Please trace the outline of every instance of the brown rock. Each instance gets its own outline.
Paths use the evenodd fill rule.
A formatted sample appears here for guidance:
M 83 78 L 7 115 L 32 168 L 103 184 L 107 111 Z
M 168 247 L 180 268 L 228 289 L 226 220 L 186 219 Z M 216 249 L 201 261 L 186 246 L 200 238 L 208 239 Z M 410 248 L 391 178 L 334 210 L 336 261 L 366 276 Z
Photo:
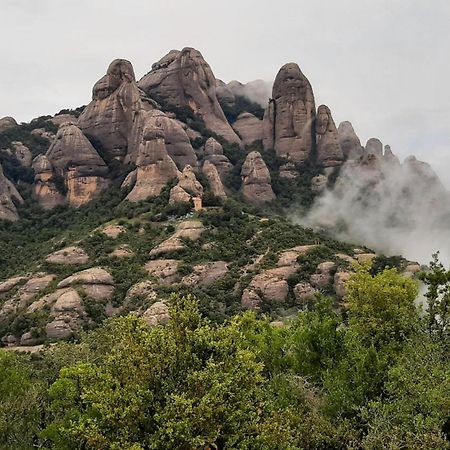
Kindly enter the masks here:
M 52 164 L 45 155 L 38 155 L 33 161 L 32 166 L 35 172 L 35 177 L 33 187 L 33 196 L 44 209 L 52 209 L 55 207 L 66 203 L 66 197 L 57 189 L 54 177 L 53 168 Z
M 17 221 L 19 217 L 14 201 L 21 203 L 24 201 L 12 182 L 4 175 L 2 167 L 0 163 L 0 220 Z
M 335 273 L 334 278 L 334 282 L 333 287 L 335 292 L 338 299 L 343 299 L 345 296 L 347 292 L 345 284 L 347 282 L 351 275 L 352 274 L 346 271 L 339 271 Z
M 111 298 L 114 291 L 114 281 L 109 272 L 99 267 L 87 269 L 76 273 L 62 280 L 57 286 L 60 289 L 66 288 L 71 286 L 78 287 L 89 296 L 97 300 L 107 299 Z
M 240 137 L 244 145 L 252 144 L 253 142 L 263 140 L 263 126 L 262 121 L 252 114 L 248 112 L 243 112 L 238 116 L 236 120 L 232 125 L 233 128 Z
M 154 302 L 157 298 L 157 294 L 155 290 L 155 283 L 149 280 L 145 280 L 134 285 L 127 291 L 125 299 L 126 301 L 130 301 L 134 298 L 140 298 L 145 299 L 149 302 Z
M 111 257 L 121 258 L 125 258 L 134 256 L 134 253 L 127 244 L 123 244 L 114 249 L 110 254 Z
M 340 123 L 338 128 L 339 142 L 345 158 L 350 159 L 358 159 L 362 154 L 363 148 L 362 148 L 360 140 L 356 134 L 351 123 L 346 121 Z
M 85 109 L 78 119 L 78 125 L 84 133 L 98 141 L 110 157 L 123 159 L 128 152 L 132 153 L 135 146 L 140 143 L 136 141 L 137 129 L 140 125 L 142 107 L 140 94 L 135 79 L 134 71 L 130 62 L 122 59 L 116 59 L 108 67 L 107 74 L 94 85 L 93 92 L 93 100 Z
M 170 204 L 183 203 L 187 203 L 191 201 L 192 196 L 185 191 L 184 189 L 177 185 L 171 189 L 170 194 L 169 202 Z
M 332 283 L 333 279 L 333 271 L 336 267 L 335 263 L 330 261 L 326 261 L 319 264 L 315 273 L 310 277 L 310 281 L 311 285 L 319 289 L 323 289 Z
M 278 267 L 291 266 L 296 266 L 298 256 L 306 253 L 317 245 L 304 245 L 300 246 L 294 247 L 285 251 L 280 254 L 277 264 Z
M 11 152 L 12 154 L 22 166 L 27 167 L 31 167 L 32 159 L 32 154 L 28 147 L 26 147 L 23 143 L 18 141 L 15 141 L 11 143 Z
M 188 135 L 179 121 L 169 117 L 161 111 L 156 109 L 146 112 L 143 116 L 144 126 L 147 124 L 151 124 L 163 130 L 165 139 L 165 144 L 168 156 L 175 162 L 178 169 L 181 170 L 187 165 L 194 167 L 198 166 L 197 158 Z M 130 159 L 133 163 L 137 159 L 138 155 L 136 152 L 136 156 L 130 155 Z M 138 153 L 139 147 L 136 147 Z
M 272 98 L 266 111 L 264 119 L 264 149 L 274 149 L 277 155 L 297 163 L 301 163 L 308 159 L 312 151 L 314 130 L 313 125 L 315 118 L 315 105 L 313 92 L 310 83 L 301 71 L 297 64 L 290 63 L 283 66 L 278 73 L 273 86 Z
M 78 247 L 74 246 L 69 246 L 71 247 L 66 247 L 51 254 L 46 257 L 45 261 L 50 263 L 57 264 L 68 264 L 72 265 L 79 264 L 84 264 L 89 261 L 89 257 L 86 252 L 82 249 Z
M 152 123 L 148 123 L 144 129 L 143 137 L 143 141 L 140 146 L 139 153 L 136 163 L 137 167 L 136 172 L 136 181 L 133 188 L 126 198 L 130 201 L 138 201 L 157 196 L 161 193 L 162 188 L 170 181 L 178 176 L 178 171 L 176 166 L 172 159 L 168 156 L 164 139 L 164 132 L 159 128 L 155 127 Z
M 41 292 L 56 278 L 56 275 L 50 274 L 37 274 L 37 275 L 28 280 L 18 291 L 17 296 L 19 297 L 21 304 L 24 304 Z
M 293 292 L 297 303 L 304 305 L 310 302 L 315 300 L 315 296 L 316 290 L 310 283 L 306 282 L 299 282 L 294 288 Z
M 70 122 L 66 122 L 60 126 L 55 140 L 45 155 L 50 163 L 54 174 L 63 179 L 67 187 L 67 202 L 72 206 L 78 207 L 90 201 L 109 185 L 108 181 L 105 178 L 108 172 L 108 168 L 103 160 L 79 128 Z M 44 199 L 46 205 L 49 202 Z M 42 177 L 38 177 L 39 182 Z
M 215 261 L 210 263 L 201 265 L 197 265 L 193 267 L 193 273 L 185 276 L 181 281 L 182 284 L 207 286 L 217 281 L 225 276 L 228 271 L 228 266 L 226 262 L 222 261 Z
M 222 182 L 218 171 L 215 165 L 210 162 L 211 161 L 206 160 L 202 168 L 203 173 L 208 181 L 211 191 L 212 195 L 220 199 L 224 200 L 228 199 Z
M 116 239 L 118 236 L 126 231 L 124 227 L 121 225 L 113 224 L 109 224 L 99 229 L 100 232 L 113 239 Z
M 8 279 L 0 283 L 0 296 L 1 296 L 8 293 L 19 286 L 22 283 L 27 280 L 28 280 L 28 277 L 18 276 L 16 276 Z
M 155 277 L 160 283 L 165 284 L 169 284 L 175 283 L 179 281 L 181 277 L 178 273 L 178 269 L 179 261 L 171 259 L 163 260 L 165 259 L 159 259 L 150 261 L 145 264 L 144 268 L 150 275 Z
M 206 141 L 204 151 L 204 157 L 205 161 L 208 161 L 215 165 L 220 176 L 223 182 L 224 177 L 229 173 L 233 166 L 229 160 L 224 154 L 222 145 L 218 141 L 211 137 Z
M 195 174 L 190 165 L 186 165 L 182 172 L 178 174 L 178 181 L 177 185 L 193 197 L 203 197 L 203 186 L 198 182 Z
M 189 107 L 193 112 L 201 117 L 207 128 L 222 136 L 229 142 L 235 142 L 240 144 L 240 140 L 227 121 L 217 98 L 216 89 L 216 80 L 210 67 L 203 58 L 200 52 L 192 48 L 184 48 L 181 52 L 173 50 L 159 61 L 152 66 L 152 70 L 139 81 L 139 87 L 156 99 L 162 99 L 171 106 L 179 107 Z
M 338 132 L 328 106 L 322 105 L 318 108 L 316 120 L 316 146 L 318 163 L 325 167 L 332 167 L 341 165 L 344 158 L 343 152 L 340 146 Z
M 177 226 L 174 234 L 169 238 L 158 245 L 150 251 L 150 256 L 156 256 L 181 250 L 184 248 L 183 239 L 196 240 L 200 237 L 204 230 L 203 224 L 197 220 L 187 220 L 179 223 Z
M 143 313 L 142 318 L 147 324 L 148 326 L 152 327 L 158 325 L 167 323 L 170 319 L 169 310 L 168 306 L 162 302 L 154 303 Z
M 4 117 L 0 119 L 0 133 L 16 128 L 18 125 L 15 119 L 11 117 L 7 116 L 9 117 Z
M 241 176 L 243 183 L 243 187 L 242 189 L 244 198 L 248 201 L 258 203 L 273 201 L 275 198 L 271 185 L 271 179 L 269 171 L 260 153 L 255 151 L 248 154 L 241 170 Z
M 365 149 L 366 154 L 370 155 L 374 155 L 378 157 L 382 157 L 383 153 L 383 146 L 380 140 L 376 138 L 371 138 L 367 141 Z

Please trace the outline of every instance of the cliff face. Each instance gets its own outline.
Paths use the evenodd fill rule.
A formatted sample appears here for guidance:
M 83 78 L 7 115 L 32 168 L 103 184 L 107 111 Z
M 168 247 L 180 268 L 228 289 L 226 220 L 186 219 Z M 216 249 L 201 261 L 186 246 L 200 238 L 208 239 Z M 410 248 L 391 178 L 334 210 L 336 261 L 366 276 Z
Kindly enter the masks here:
M 107 73 L 94 85 L 92 98 L 92 102 L 88 105 L 79 118 L 78 123 L 79 128 L 87 135 L 98 141 L 110 158 L 124 159 L 127 153 L 136 143 L 131 141 L 133 134 L 133 128 L 138 127 L 139 113 L 142 108 L 139 91 L 136 82 L 133 68 L 130 62 L 122 59 L 117 59 L 112 62 L 108 68 Z
M 0 165 L 0 220 L 17 221 L 19 218 L 16 207 L 14 201 L 21 203 L 24 201 L 12 182 L 5 176 L 1 164 Z
M 297 163 L 305 162 L 310 156 L 313 148 L 314 136 L 314 122 L 316 114 L 314 97 L 312 89 L 308 80 L 303 74 L 297 64 L 290 63 L 283 66 L 277 74 L 273 87 L 272 96 L 264 117 L 264 149 L 274 149 L 278 156 Z
M 221 136 L 229 142 L 241 144 L 241 141 L 226 119 L 217 97 L 216 88 L 216 80 L 210 67 L 204 59 L 200 52 L 192 48 L 185 48 L 181 51 L 173 50 L 159 61 L 152 66 L 152 70 L 139 81 L 139 87 L 149 94 L 157 99 L 161 99 L 166 103 L 176 108 L 188 107 L 195 114 L 201 117 L 207 128 Z

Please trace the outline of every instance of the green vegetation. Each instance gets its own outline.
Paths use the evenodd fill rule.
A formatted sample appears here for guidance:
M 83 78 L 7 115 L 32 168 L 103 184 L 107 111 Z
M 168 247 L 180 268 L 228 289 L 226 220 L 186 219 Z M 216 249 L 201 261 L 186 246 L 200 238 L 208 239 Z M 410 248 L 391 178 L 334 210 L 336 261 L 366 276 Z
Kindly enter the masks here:
M 330 299 L 319 296 L 313 309 L 304 311 L 282 327 L 271 326 L 269 318 L 258 318 L 251 311 L 235 316 L 221 324 L 215 324 L 201 315 L 198 300 L 191 296 L 172 295 L 170 306 L 170 322 L 150 328 L 135 315 L 109 319 L 100 328 L 83 334 L 78 342 L 57 344 L 32 356 L 0 352 L 0 447 L 11 449 L 45 448 L 66 449 L 357 449 L 449 449 L 450 365 L 445 334 L 436 333 L 428 326 L 435 311 L 421 311 L 415 307 L 416 283 L 399 275 L 395 269 L 386 269 L 373 276 L 368 266 L 361 266 L 349 281 L 348 310 L 346 314 L 334 310 Z M 437 264 L 427 276 L 430 281 L 441 275 L 443 267 Z

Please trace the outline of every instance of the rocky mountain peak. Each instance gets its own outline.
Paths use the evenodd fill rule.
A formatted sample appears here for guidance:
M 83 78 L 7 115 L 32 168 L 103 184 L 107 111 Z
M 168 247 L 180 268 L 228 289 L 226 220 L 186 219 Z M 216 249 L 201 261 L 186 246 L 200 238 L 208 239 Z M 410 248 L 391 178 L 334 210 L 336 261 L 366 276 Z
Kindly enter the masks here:
M 344 158 L 343 152 L 339 140 L 339 135 L 329 108 L 325 105 L 320 105 L 317 112 L 316 123 L 316 134 L 317 156 L 318 162 L 325 167 L 332 167 L 341 165 Z
M 178 108 L 187 107 L 204 121 L 207 128 L 224 137 L 228 142 L 242 143 L 226 119 L 217 97 L 216 88 L 216 80 L 210 67 L 199 51 L 193 48 L 187 47 L 180 51 L 172 51 L 152 66 L 152 70 L 139 81 L 138 85 L 150 96 L 167 104 Z
M 287 63 L 280 69 L 275 79 L 272 92 L 272 97 L 266 110 L 264 118 L 264 146 L 265 150 L 274 149 L 277 155 L 297 163 L 305 162 L 311 154 L 314 140 L 314 122 L 316 114 L 314 97 L 311 85 L 296 63 Z

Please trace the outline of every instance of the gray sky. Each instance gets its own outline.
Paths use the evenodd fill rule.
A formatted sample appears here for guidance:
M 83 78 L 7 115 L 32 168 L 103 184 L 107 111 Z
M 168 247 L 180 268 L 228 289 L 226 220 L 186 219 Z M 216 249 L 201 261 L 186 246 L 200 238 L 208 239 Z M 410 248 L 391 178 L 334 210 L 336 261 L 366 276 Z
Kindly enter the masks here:
M 331 108 L 335 121 L 350 120 L 363 143 L 370 137 L 378 137 L 401 157 L 411 154 L 432 163 L 446 185 L 450 187 L 450 2 L 446 0 L 276 0 L 231 0 L 220 2 L 212 0 L 126 0 L 0 0 L 1 25 L 0 30 L 0 116 L 11 115 L 20 121 L 89 103 L 93 83 L 104 74 L 110 61 L 118 57 L 128 59 L 133 63 L 138 79 L 150 69 L 151 65 L 171 49 L 191 46 L 200 50 L 218 78 L 228 81 L 236 79 L 244 82 L 259 78 L 272 81 L 280 66 L 289 61 L 297 62 L 312 84 L 318 105 L 323 102 Z

